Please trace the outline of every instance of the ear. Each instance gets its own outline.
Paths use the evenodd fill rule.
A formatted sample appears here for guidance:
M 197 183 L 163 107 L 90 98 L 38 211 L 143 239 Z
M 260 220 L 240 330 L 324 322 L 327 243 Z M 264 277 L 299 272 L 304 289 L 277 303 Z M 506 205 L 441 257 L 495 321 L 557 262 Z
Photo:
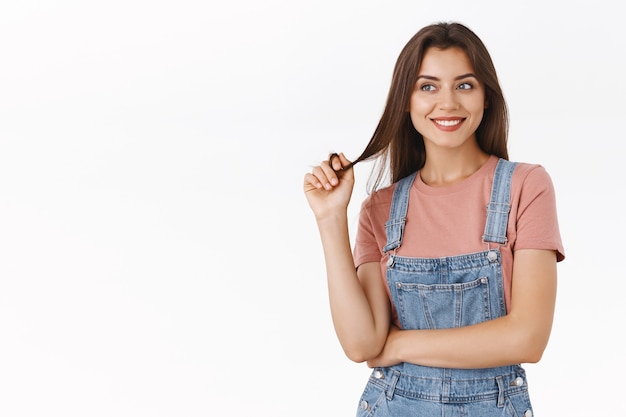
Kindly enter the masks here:
M 488 109 L 489 108 L 489 104 L 486 100 L 484 104 L 484 109 Z

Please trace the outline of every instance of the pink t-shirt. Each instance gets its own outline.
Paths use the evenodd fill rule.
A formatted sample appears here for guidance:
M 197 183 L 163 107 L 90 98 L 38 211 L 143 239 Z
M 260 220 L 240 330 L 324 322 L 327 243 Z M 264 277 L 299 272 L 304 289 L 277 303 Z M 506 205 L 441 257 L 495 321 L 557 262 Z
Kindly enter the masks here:
M 431 258 L 461 255 L 483 251 L 488 248 L 482 241 L 486 219 L 486 208 L 490 199 L 493 176 L 498 160 L 497 156 L 491 156 L 479 170 L 463 181 L 449 186 L 433 187 L 426 185 L 418 174 L 410 190 L 407 218 L 402 246 L 397 250 L 397 256 Z M 554 189 L 550 176 L 541 165 L 518 163 L 512 176 L 511 209 L 507 230 L 507 244 L 500 245 L 506 307 L 508 312 L 510 304 L 513 258 L 513 252 L 518 249 L 544 249 L 557 251 L 557 261 L 564 260 L 564 252 L 559 230 Z M 386 243 L 385 223 L 388 217 L 395 184 L 370 194 L 362 203 L 353 255 L 356 267 L 368 262 L 379 262 L 385 278 L 387 256 L 381 252 Z M 497 247 L 498 243 L 491 243 L 490 247 Z

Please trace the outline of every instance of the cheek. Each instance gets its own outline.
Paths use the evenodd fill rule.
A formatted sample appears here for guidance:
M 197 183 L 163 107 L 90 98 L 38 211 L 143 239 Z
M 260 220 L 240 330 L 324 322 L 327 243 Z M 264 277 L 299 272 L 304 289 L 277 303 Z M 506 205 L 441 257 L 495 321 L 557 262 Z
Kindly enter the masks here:
M 420 115 L 423 117 L 427 114 L 432 113 L 433 105 L 427 101 L 423 99 L 411 98 L 409 105 L 409 111 L 411 115 Z
M 485 102 L 482 100 L 472 100 L 464 103 L 465 108 L 472 116 L 474 118 L 482 119 L 485 109 Z
M 479 105 L 481 106 L 477 106 L 474 110 L 473 108 L 472 113 L 473 114 L 475 119 L 476 119 L 480 122 L 483 118 L 485 110 L 484 105 Z
M 482 115 L 487 107 L 487 103 L 485 98 L 483 94 L 478 96 L 474 97 L 469 101 L 466 104 L 468 110 L 474 114 L 478 114 Z
M 428 119 L 426 115 L 430 113 L 421 109 L 417 109 L 413 106 L 410 111 L 410 118 L 413 126 L 419 133 L 423 135 L 428 128 L 431 122 Z

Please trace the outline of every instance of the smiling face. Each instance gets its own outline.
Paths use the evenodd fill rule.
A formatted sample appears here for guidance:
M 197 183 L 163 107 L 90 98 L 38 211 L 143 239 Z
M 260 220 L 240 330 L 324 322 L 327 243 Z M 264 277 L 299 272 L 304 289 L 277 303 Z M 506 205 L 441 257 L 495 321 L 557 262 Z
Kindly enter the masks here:
M 484 88 L 474 74 L 474 70 L 465 52 L 458 48 L 452 47 L 444 50 L 436 48 L 429 48 L 425 53 L 418 74 L 417 81 L 411 96 L 409 109 L 412 122 L 415 128 L 423 137 L 427 150 L 432 147 L 453 148 L 468 146 L 477 146 L 475 133 L 482 120 L 485 107 L 485 93 Z

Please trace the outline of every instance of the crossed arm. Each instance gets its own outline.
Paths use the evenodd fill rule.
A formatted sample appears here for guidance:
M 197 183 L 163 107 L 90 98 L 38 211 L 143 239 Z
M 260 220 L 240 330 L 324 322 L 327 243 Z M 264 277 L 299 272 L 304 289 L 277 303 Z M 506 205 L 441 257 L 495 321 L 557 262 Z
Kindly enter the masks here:
M 533 363 L 540 360 L 548 341 L 552 326 L 556 295 L 556 253 L 548 250 L 519 250 L 514 255 L 513 281 L 510 311 L 506 316 L 471 326 L 451 329 L 427 330 L 409 330 L 403 331 L 392 327 L 390 331 L 384 347 L 380 354 L 368 360 L 368 366 L 387 366 L 402 362 L 407 362 L 436 367 L 465 368 L 479 368 L 500 366 L 521 363 Z
M 547 345 L 552 326 L 555 305 L 557 284 L 556 255 L 554 251 L 529 249 L 519 250 L 514 253 L 513 275 L 510 311 L 506 316 L 471 326 L 449 329 L 425 330 L 401 330 L 390 324 L 390 306 L 381 273 L 380 266 L 377 262 L 361 265 L 356 272 L 356 277 L 349 278 L 355 272 L 349 252 L 341 256 L 337 249 L 329 247 L 327 255 L 338 260 L 343 258 L 346 264 L 340 269 L 332 262 L 327 265 L 332 316 L 340 342 L 347 356 L 355 362 L 367 362 L 369 367 L 388 366 L 402 362 L 408 362 L 426 366 L 458 368 L 480 368 L 522 363 L 533 363 L 539 361 Z

